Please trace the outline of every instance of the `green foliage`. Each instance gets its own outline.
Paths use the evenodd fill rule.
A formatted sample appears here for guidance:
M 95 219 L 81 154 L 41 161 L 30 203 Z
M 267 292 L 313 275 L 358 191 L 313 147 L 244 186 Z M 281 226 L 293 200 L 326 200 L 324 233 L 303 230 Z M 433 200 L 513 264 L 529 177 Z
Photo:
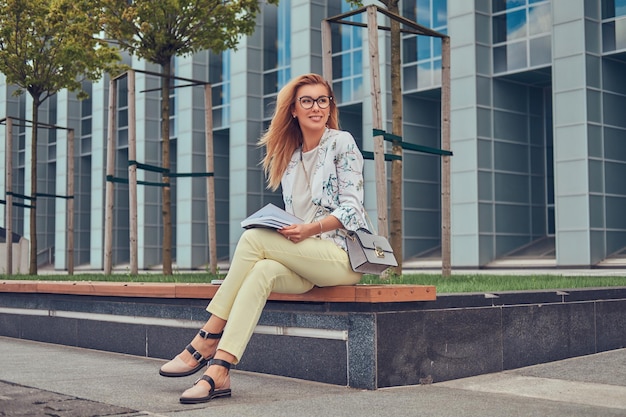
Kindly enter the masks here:
M 210 50 L 216 53 L 229 49 L 236 49 L 240 36 L 252 34 L 255 28 L 256 17 L 260 10 L 259 0 L 135 0 L 131 2 L 127 0 L 101 0 L 104 10 L 104 31 L 124 49 L 139 57 L 160 65 L 165 65 L 174 56 L 187 55 L 203 50 Z M 278 0 L 266 0 L 271 4 L 278 4 Z
M 425 285 L 435 285 L 438 293 L 496 292 L 534 290 L 552 290 L 597 287 L 626 287 L 626 276 L 583 276 L 543 275 L 520 275 L 475 273 L 476 274 L 454 274 L 445 278 L 439 274 L 414 274 L 396 275 L 386 278 L 370 275 L 365 275 L 360 283 L 367 284 L 402 284 Z
M 6 77 L 7 83 L 18 86 L 18 94 L 26 90 L 38 105 L 52 95 L 65 88 L 71 91 L 82 91 L 81 82 L 85 79 L 98 80 L 107 69 L 114 68 L 119 59 L 117 49 L 96 38 L 101 26 L 97 5 L 94 0 L 0 0 L 0 70 Z
M 545 275 L 529 275 L 489 274 L 477 273 L 473 274 L 454 274 L 445 278 L 439 274 L 414 274 L 394 275 L 384 278 L 372 275 L 365 275 L 360 283 L 366 285 L 378 284 L 434 285 L 438 294 L 451 293 L 472 293 L 538 290 L 564 290 L 580 288 L 601 287 L 626 287 L 626 276 L 581 276 Z M 131 282 L 186 283 L 209 283 L 213 279 L 223 279 L 225 274 L 221 273 L 213 274 L 206 272 L 181 272 L 174 275 L 166 275 L 154 273 L 144 273 L 134 276 L 123 273 L 111 275 L 95 274 L 60 275 L 16 275 L 0 277 L 4 280 L 30 280 Z

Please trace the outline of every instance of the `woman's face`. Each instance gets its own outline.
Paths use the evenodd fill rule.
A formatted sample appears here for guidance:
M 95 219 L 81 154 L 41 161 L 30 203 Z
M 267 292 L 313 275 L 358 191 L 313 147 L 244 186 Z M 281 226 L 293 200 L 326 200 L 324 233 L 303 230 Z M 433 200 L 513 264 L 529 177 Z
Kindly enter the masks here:
M 321 84 L 305 85 L 298 88 L 294 105 L 293 115 L 297 118 L 301 129 L 304 131 L 311 131 L 324 130 L 330 114 L 331 104 L 328 91 L 325 85 Z

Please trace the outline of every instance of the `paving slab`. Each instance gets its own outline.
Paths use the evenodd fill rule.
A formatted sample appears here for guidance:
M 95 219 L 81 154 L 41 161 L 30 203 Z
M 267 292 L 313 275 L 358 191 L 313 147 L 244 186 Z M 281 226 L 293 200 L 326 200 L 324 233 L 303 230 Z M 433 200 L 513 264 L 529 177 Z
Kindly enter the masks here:
M 157 375 L 162 360 L 0 337 L 0 416 L 92 417 L 99 416 L 128 417 L 192 417 L 212 415 L 227 417 L 251 417 L 314 416 L 335 417 L 352 416 L 367 417 L 430 416 L 434 417 L 545 416 L 565 417 L 592 416 L 626 416 L 626 349 L 619 350 L 542 365 L 440 383 L 380 389 L 371 391 L 235 370 L 232 371 L 233 398 L 218 399 L 206 404 L 184 405 L 178 402 L 179 395 L 192 384 L 196 377 L 164 378 Z

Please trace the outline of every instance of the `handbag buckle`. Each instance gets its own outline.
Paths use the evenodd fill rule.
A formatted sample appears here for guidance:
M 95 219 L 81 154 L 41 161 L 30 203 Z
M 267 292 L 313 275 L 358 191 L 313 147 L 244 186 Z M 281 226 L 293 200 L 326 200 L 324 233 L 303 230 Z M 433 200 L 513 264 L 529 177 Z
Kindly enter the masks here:
M 378 258 L 384 258 L 385 255 L 383 249 L 379 246 L 375 246 L 375 253 Z

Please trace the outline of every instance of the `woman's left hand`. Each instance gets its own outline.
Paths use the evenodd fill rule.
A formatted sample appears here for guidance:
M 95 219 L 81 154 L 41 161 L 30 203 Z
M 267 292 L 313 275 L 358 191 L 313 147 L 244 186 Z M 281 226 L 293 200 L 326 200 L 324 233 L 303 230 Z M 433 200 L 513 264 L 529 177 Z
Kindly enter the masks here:
M 297 243 L 315 234 L 314 230 L 317 223 L 305 223 L 301 224 L 294 224 L 283 228 L 278 230 L 279 233 L 292 242 Z M 316 227 L 319 229 L 319 226 Z

